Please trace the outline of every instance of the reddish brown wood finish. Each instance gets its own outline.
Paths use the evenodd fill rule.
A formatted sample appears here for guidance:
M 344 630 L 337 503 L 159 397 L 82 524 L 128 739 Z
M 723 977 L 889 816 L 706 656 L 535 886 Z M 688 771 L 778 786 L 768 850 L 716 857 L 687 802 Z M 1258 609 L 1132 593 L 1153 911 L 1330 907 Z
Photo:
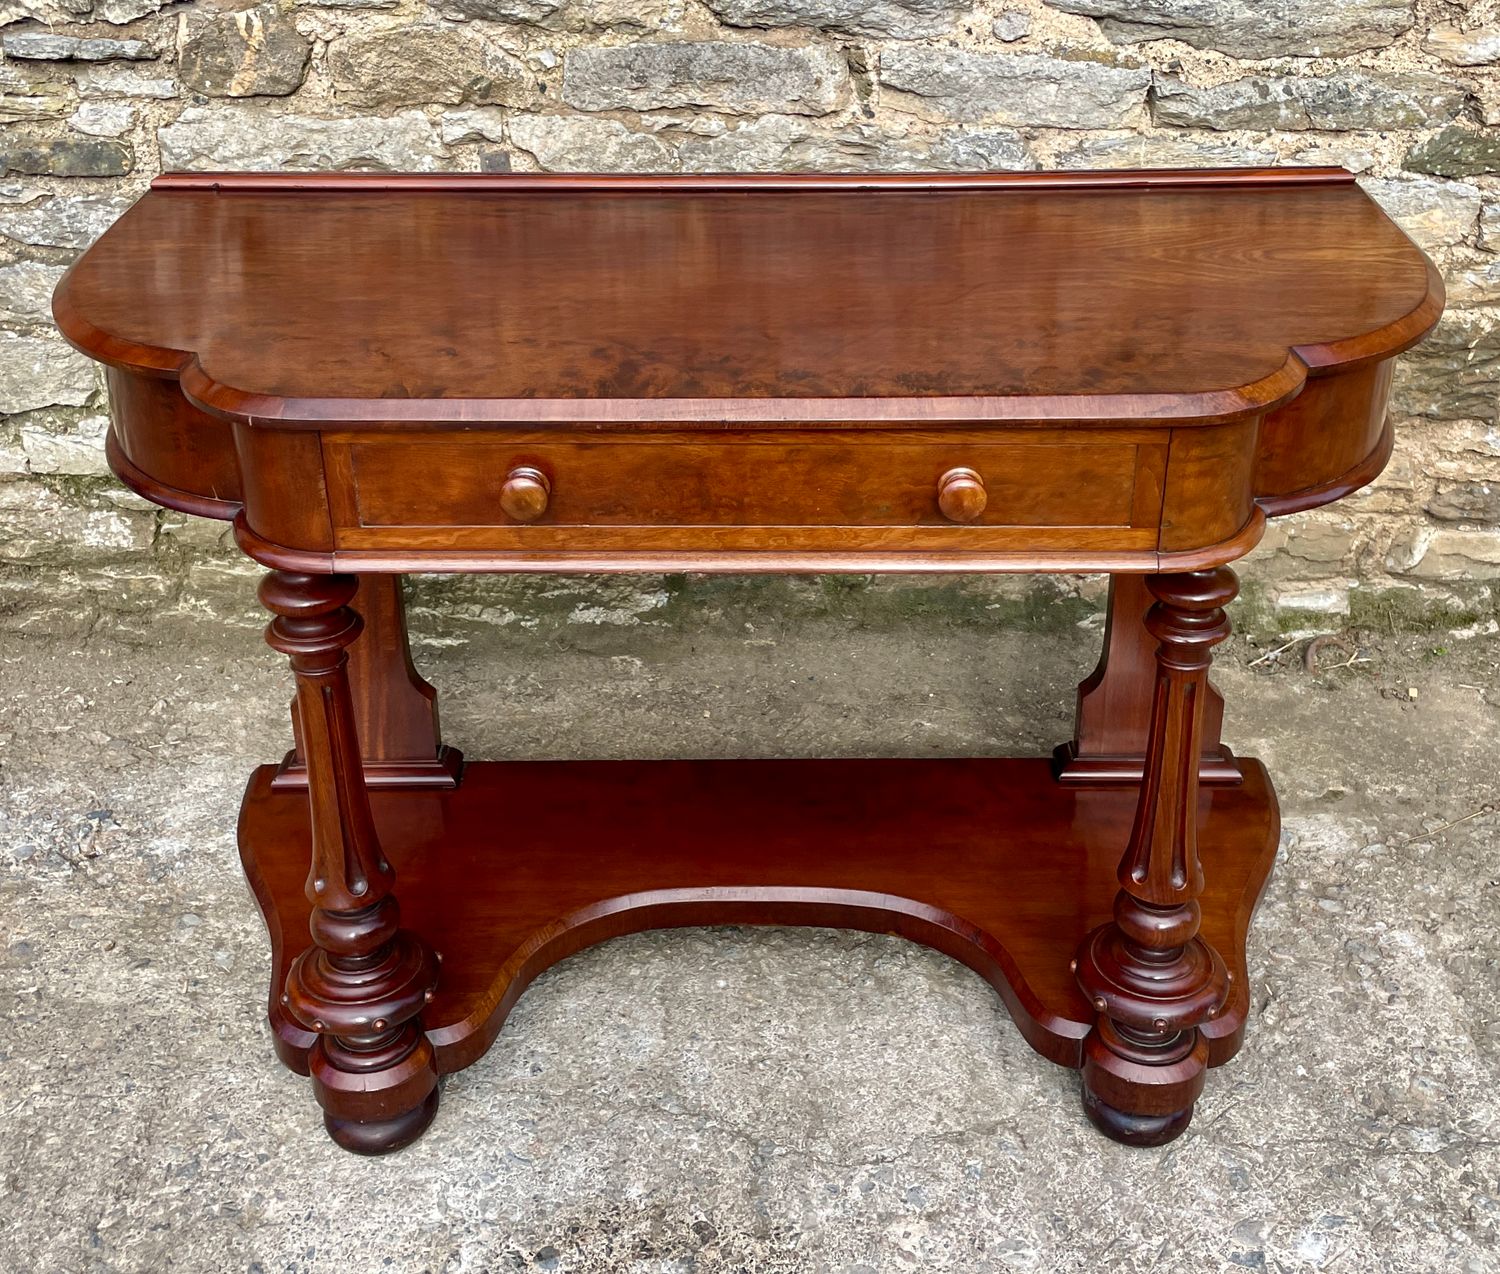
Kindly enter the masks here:
M 1256 541 L 1255 500 L 1275 513 L 1335 498 L 1379 469 L 1390 357 L 1422 336 L 1442 306 L 1441 284 L 1425 259 L 1343 172 L 1325 170 L 890 179 L 188 176 L 165 178 L 68 273 L 54 301 L 63 333 L 112 368 L 115 466 L 128 481 L 169 506 L 237 519 L 239 543 L 269 565 L 291 570 L 1186 570 L 1230 559 Z M 970 467 L 988 489 L 985 510 L 955 521 L 942 512 L 941 474 Z M 173 244 L 175 274 L 143 267 L 162 243 Z M 541 474 L 502 490 L 517 467 Z M 378 262 L 375 293 L 357 262 Z
M 1058 430 L 863 433 L 859 435 L 743 431 L 732 440 L 700 441 L 680 435 L 600 434 L 585 442 L 558 442 L 540 434 L 481 435 L 429 432 L 415 437 L 324 434 L 335 543 L 341 554 L 421 547 L 569 556 L 586 552 L 678 551 L 687 542 L 715 548 L 728 558 L 775 546 L 818 554 L 889 546 L 909 550 L 1048 551 L 1061 555 L 1105 548 L 1155 555 L 1168 455 L 1159 431 L 1121 429 L 1081 434 Z M 942 508 L 945 476 L 962 471 L 977 474 L 988 497 L 965 518 L 951 519 Z M 1233 502 L 1221 470 L 1217 478 L 1222 500 Z M 429 474 L 421 485 L 409 480 L 416 468 Z M 1218 539 L 1216 514 L 1208 543 Z
M 982 474 L 970 467 L 955 467 L 944 472 L 937 481 L 939 511 L 951 522 L 972 523 L 985 512 L 989 498 L 988 487 Z
M 752 421 L 1119 420 L 1226 421 L 1279 405 L 1300 388 L 1307 372 L 1391 356 L 1428 330 L 1442 302 L 1422 255 L 1343 172 L 1136 175 L 1103 183 L 1090 175 L 817 181 L 495 177 L 392 182 L 389 178 L 162 180 L 72 270 L 55 304 L 69 338 L 115 366 L 177 373 L 200 405 L 243 419 L 319 425 L 329 422 Z M 163 286 L 138 264 L 164 242 L 199 293 Z M 200 295 L 237 317 L 234 336 L 207 319 Z M 349 270 L 349 244 L 359 242 L 379 278 Z M 480 344 L 453 338 L 479 329 L 494 337 Z
M 1130 839 L 1117 872 L 1121 887 L 1110 920 L 1084 941 L 1075 966 L 1079 984 L 1098 1015 L 1085 1046 L 1083 1073 L 1086 1110 L 1101 1129 L 1126 1144 L 1158 1145 L 1186 1129 L 1208 1065 L 1208 1042 L 1199 1029 L 1221 1015 L 1231 979 L 1221 955 L 1199 934 L 1204 876 L 1198 846 L 1202 714 L 1212 647 L 1230 634 L 1223 607 L 1238 591 L 1233 571 L 1223 569 L 1149 577 L 1146 584 L 1156 600 L 1146 618 L 1146 628 L 1160 643 L 1143 778 Z
M 1271 515 L 1282 515 L 1318 505 L 1347 494 L 1375 478 L 1390 455 L 1392 436 L 1386 415 L 1394 363 L 1390 360 L 1365 365 L 1331 378 L 1319 378 L 1309 383 L 1311 389 L 1264 418 L 1260 429 L 1253 485 L 1262 507 Z
M 1348 182 L 1351 174 L 1337 167 L 1247 167 L 1223 169 L 1132 170 L 1120 169 L 1094 171 L 862 174 L 778 173 L 647 174 L 545 173 L 484 174 L 450 173 L 371 174 L 350 172 L 169 172 L 152 180 L 153 190 L 263 191 L 313 194 L 342 189 L 369 189 L 372 183 L 395 192 L 493 192 L 497 179 L 517 191 L 649 192 L 654 194 L 734 191 L 863 190 L 943 191 L 1004 189 L 1053 189 L 1061 185 L 1076 190 L 1105 190 L 1148 186 L 1190 188 L 1308 185 Z
M 1055 776 L 1064 784 L 1139 783 L 1143 775 L 1145 749 L 1156 682 L 1155 644 L 1145 626 L 1145 617 L 1154 600 L 1142 575 L 1116 574 L 1110 580 L 1102 654 L 1096 670 L 1079 686 L 1074 739 L 1058 747 L 1054 755 Z M 1239 782 L 1242 776 L 1233 754 L 1221 741 L 1224 702 L 1211 681 L 1203 686 L 1200 734 L 1203 752 L 1199 781 L 1212 783 Z
M 310 807 L 310 867 L 304 880 L 312 944 L 289 966 L 280 1003 L 286 1017 L 316 1036 L 305 1060 L 330 1133 L 341 1146 L 362 1153 L 381 1153 L 409 1143 L 427 1127 L 437 1109 L 437 1078 L 432 1048 L 418 1020 L 437 983 L 437 960 L 431 947 L 401 926 L 394 888 L 395 874 L 378 841 L 368 803 L 346 670 L 346 647 L 358 636 L 361 620 L 349 606 L 358 586 L 351 576 L 308 576 L 272 571 L 260 584 L 260 600 L 276 616 L 266 630 L 269 645 L 288 656 L 297 681 L 297 707 L 308 789 L 292 799 Z
M 973 967 L 996 987 L 1031 1046 L 1053 1061 L 1077 1068 L 1094 1015 L 1068 967 L 1083 936 L 1109 917 L 1120 850 L 1129 836 L 1136 795 L 1132 789 L 1057 789 L 1049 782 L 1046 760 L 952 760 L 573 762 L 469 763 L 457 790 L 370 795 L 381 843 L 400 875 L 403 923 L 443 951 L 442 977 L 423 1019 L 443 1074 L 471 1065 L 486 1051 L 522 990 L 543 969 L 588 945 L 643 929 L 719 923 L 821 925 L 894 933 L 936 948 Z M 1276 803 L 1263 768 L 1249 760 L 1243 785 L 1203 790 L 1198 805 L 1208 869 L 1203 900 L 1203 936 L 1224 953 L 1236 977 L 1225 1013 L 1206 1027 L 1212 1065 L 1227 1061 L 1239 1047 L 1249 1009 L 1243 952 L 1250 919 L 1274 859 L 1279 827 Z M 308 942 L 302 868 L 309 848 L 306 813 L 294 794 L 274 791 L 267 766 L 251 778 L 240 820 L 241 857 L 273 938 L 272 987 Z M 277 1023 L 281 1054 L 292 1065 L 309 1038 Z
M 435 689 L 419 675 L 411 659 L 400 577 L 370 574 L 358 577 L 358 587 L 353 603 L 364 625 L 349 649 L 348 678 L 367 786 L 453 786 L 457 781 L 463 754 L 441 742 Z M 276 787 L 306 788 L 307 774 L 301 759 L 300 734 L 295 700 L 291 719 L 298 745 L 289 753 L 275 779 Z
M 1233 577 L 1221 567 L 1256 545 L 1268 516 L 1333 501 L 1376 475 L 1388 456 L 1391 359 L 1431 330 L 1444 301 L 1436 270 L 1343 171 L 1248 170 L 877 178 L 167 175 L 73 266 L 53 297 L 62 333 L 111 370 L 110 465 L 134 489 L 163 506 L 230 520 L 243 551 L 275 569 L 262 593 L 297 676 L 297 760 L 256 771 L 241 812 L 241 854 L 274 942 L 271 1024 L 286 1064 L 311 1075 L 335 1139 L 362 1152 L 392 1149 L 421 1132 L 437 1106 L 436 1076 L 477 1060 L 534 974 L 586 944 L 639 928 L 721 922 L 835 924 L 899 933 L 963 959 L 997 987 L 1030 1043 L 1083 1073 L 1090 1115 L 1113 1138 L 1154 1144 L 1185 1127 L 1205 1071 L 1238 1048 L 1248 1008 L 1243 943 L 1277 843 L 1276 803 L 1262 768 L 1218 743 L 1222 704 L 1206 677 Z M 419 571 L 1113 571 L 1105 658 L 1080 693 L 1077 735 L 1051 785 L 1045 761 L 938 761 L 517 764 L 466 769 L 439 741 L 432 691 L 411 666 L 397 575 Z
M 188 402 L 175 378 L 134 374 L 109 366 L 105 369 L 112 423 L 107 442 L 109 463 L 128 485 L 156 503 L 198 516 L 231 520 L 243 505 L 243 484 L 230 426 Z
M 501 512 L 513 522 L 526 523 L 535 522 L 548 510 L 552 485 L 545 471 L 534 466 L 518 465 L 510 470 L 500 488 L 499 503 Z

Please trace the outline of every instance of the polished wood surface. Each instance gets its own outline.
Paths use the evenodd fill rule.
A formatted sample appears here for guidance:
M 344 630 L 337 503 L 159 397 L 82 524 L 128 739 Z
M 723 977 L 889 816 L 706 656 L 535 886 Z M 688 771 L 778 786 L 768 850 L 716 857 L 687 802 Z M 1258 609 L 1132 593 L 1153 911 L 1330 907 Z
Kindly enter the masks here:
M 984 513 L 989 501 L 988 486 L 983 475 L 972 467 L 962 466 L 947 470 L 938 480 L 938 507 L 943 516 L 954 522 L 966 523 L 974 521 Z
M 994 984 L 1031 1046 L 1056 1063 L 1078 1067 L 1095 1014 L 1068 967 L 1083 937 L 1110 917 L 1120 850 L 1129 837 L 1137 797 L 1131 788 L 1059 790 L 1050 781 L 1046 760 L 956 760 L 553 762 L 469 763 L 460 787 L 452 792 L 371 793 L 380 842 L 399 876 L 403 923 L 444 955 L 436 993 L 423 1018 L 443 1073 L 469 1066 L 487 1050 L 521 991 L 540 971 L 584 947 L 641 929 L 720 923 L 822 925 L 899 934 L 953 955 Z M 1236 974 L 1225 1012 L 1204 1027 L 1213 1065 L 1227 1061 L 1240 1045 L 1249 1007 L 1243 950 L 1252 912 L 1272 866 L 1280 824 L 1265 770 L 1250 761 L 1244 785 L 1203 790 L 1197 804 L 1205 856 L 1203 932 Z M 242 859 L 273 936 L 273 989 L 309 942 L 304 888 L 309 834 L 304 803 L 271 787 L 271 768 L 261 768 L 249 783 L 239 825 Z M 283 1057 L 293 1066 L 312 1040 L 271 1005 Z
M 1388 357 L 1419 337 L 1435 318 L 1440 299 L 1423 256 L 1342 170 L 1305 170 L 1190 184 L 1145 176 L 1101 187 L 1089 177 L 932 179 L 828 179 L 791 186 L 674 179 L 433 179 L 395 193 L 382 178 L 159 181 L 70 272 L 56 304 L 62 330 L 85 350 L 122 367 L 182 374 L 200 404 L 240 417 L 302 423 L 587 420 L 1215 420 L 1260 410 L 1291 398 L 1308 371 Z M 168 244 L 176 270 L 166 277 L 142 264 Z
M 1138 428 L 1076 432 L 1040 428 L 1003 434 L 964 430 L 941 440 L 931 432 L 895 431 L 859 435 L 742 431 L 729 441 L 645 433 L 557 443 L 537 434 L 470 435 L 442 431 L 408 437 L 328 431 L 323 434 L 334 544 L 341 555 L 424 547 L 438 553 L 460 548 L 565 555 L 592 551 L 677 551 L 686 543 L 742 556 L 777 546 L 815 553 L 896 547 L 908 550 L 1049 551 L 1060 556 L 1102 549 L 1156 551 L 1169 455 L 1159 433 Z M 1206 543 L 1221 539 L 1224 522 L 1213 508 L 1199 520 Z M 1215 434 L 1203 430 L 1181 446 L 1184 455 Z M 1222 498 L 1232 510 L 1235 491 L 1220 481 Z M 1250 517 L 1249 503 L 1236 509 L 1232 521 Z
M 1158 1145 L 1177 1136 L 1187 1125 L 1203 1085 L 1210 1050 L 1204 1028 L 1221 1016 L 1234 977 L 1218 950 L 1202 936 L 1200 899 L 1206 882 L 1199 854 L 1199 776 L 1202 753 L 1203 704 L 1212 649 L 1230 634 L 1224 607 L 1239 591 L 1233 571 L 1220 569 L 1152 577 L 1146 582 L 1155 602 L 1144 619 L 1147 630 L 1158 642 L 1154 693 L 1141 783 L 1131 834 L 1116 873 L 1120 886 L 1110 918 L 1083 941 L 1074 965 L 1079 985 L 1098 1014 L 1084 1047 L 1083 1078 L 1086 1110 L 1102 1131 L 1127 1144 Z
M 551 496 L 551 482 L 546 472 L 532 465 L 517 465 L 508 472 L 499 492 L 499 506 L 504 515 L 512 521 L 524 523 L 534 522 L 547 512 Z
M 240 548 L 272 569 L 260 592 L 296 681 L 293 753 L 254 775 L 241 812 L 241 856 L 273 938 L 271 1025 L 283 1061 L 310 1078 L 334 1140 L 368 1154 L 405 1145 L 435 1116 L 439 1075 L 477 1061 L 534 974 L 587 944 L 640 928 L 729 922 L 845 925 L 906 935 L 969 963 L 998 989 L 1027 1039 L 1048 1058 L 1081 1069 L 1088 1115 L 1116 1141 L 1154 1146 L 1184 1130 L 1208 1068 L 1238 1048 L 1248 1015 L 1245 934 L 1277 847 L 1276 803 L 1264 770 L 1222 746 L 1223 703 L 1207 676 L 1236 583 L 1226 564 L 1254 548 L 1268 518 L 1336 500 L 1376 476 L 1390 454 L 1391 360 L 1432 328 L 1444 302 L 1436 271 L 1344 171 L 1261 170 L 877 178 L 167 175 L 71 267 L 53 298 L 62 333 L 109 369 L 112 469 L 157 504 L 232 522 Z M 398 575 L 423 571 L 1108 571 L 1114 574 L 1104 657 L 1080 690 L 1076 736 L 1049 761 L 521 763 L 464 767 L 439 736 L 434 694 L 411 663 Z
M 1431 329 L 1443 302 L 1436 271 L 1345 172 L 1311 169 L 862 179 L 167 175 L 67 273 L 53 301 L 61 331 L 111 370 L 114 468 L 151 500 L 235 523 L 240 546 L 267 565 L 295 571 L 516 570 L 583 571 L 1193 570 L 1253 548 L 1262 515 L 1310 507 L 1366 483 L 1384 464 L 1391 358 Z
M 360 576 L 352 605 L 364 622 L 348 649 L 347 679 L 361 748 L 367 786 L 454 786 L 461 770 L 462 753 L 441 741 L 435 688 L 419 675 L 413 663 L 407 633 L 404 602 L 400 576 L 369 574 Z M 278 787 L 306 788 L 307 775 L 302 756 L 299 716 L 294 699 L 292 709 L 294 745 L 274 779 Z
M 296 678 L 299 737 L 306 767 L 307 791 L 290 798 L 309 812 L 310 849 L 303 890 L 311 909 L 307 926 L 312 942 L 287 969 L 280 1004 L 290 1018 L 316 1036 L 305 1061 L 330 1134 L 341 1146 L 360 1153 L 381 1153 L 407 1144 L 425 1129 L 437 1109 L 437 1077 L 431 1044 L 418 1021 L 437 984 L 437 958 L 428 943 L 400 925 L 400 909 L 394 894 L 395 871 L 380 844 L 370 810 L 347 671 L 347 647 L 357 638 L 363 621 L 349 605 L 358 589 L 355 578 L 270 572 L 260 583 L 259 600 L 275 616 L 265 632 L 270 646 L 288 656 Z
M 1154 602 L 1144 576 L 1120 574 L 1111 577 L 1105 612 L 1105 626 L 1099 665 L 1078 687 L 1074 737 L 1054 750 L 1054 775 L 1063 783 L 1139 783 L 1144 775 L 1144 758 L 1156 681 L 1156 658 L 1145 624 L 1146 613 Z M 1240 782 L 1241 774 L 1233 753 L 1220 741 L 1225 702 L 1210 680 L 1202 689 L 1200 782 Z

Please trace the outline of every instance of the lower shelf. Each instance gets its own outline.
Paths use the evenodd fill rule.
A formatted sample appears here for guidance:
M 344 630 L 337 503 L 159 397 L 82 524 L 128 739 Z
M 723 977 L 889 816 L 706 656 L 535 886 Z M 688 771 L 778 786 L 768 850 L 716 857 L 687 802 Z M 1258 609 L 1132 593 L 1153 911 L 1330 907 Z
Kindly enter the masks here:
M 1070 974 L 1069 963 L 1085 933 L 1109 917 L 1136 801 L 1135 788 L 1059 786 L 1046 759 L 875 760 L 470 763 L 456 789 L 371 791 L 377 832 L 395 869 L 402 920 L 444 956 L 437 994 L 422 1016 L 442 1073 L 459 1070 L 483 1056 L 524 987 L 543 969 L 594 943 L 646 929 L 717 924 L 813 925 L 896 934 L 937 949 L 972 967 L 998 990 L 1028 1043 L 1050 1060 L 1076 1068 L 1094 1015 Z M 1200 794 L 1200 848 L 1207 884 L 1202 901 L 1202 935 L 1221 953 L 1234 977 L 1226 1011 L 1204 1027 L 1213 1066 L 1230 1058 L 1241 1043 L 1248 1008 L 1245 945 L 1249 922 L 1276 856 L 1280 818 L 1270 781 L 1259 762 L 1240 758 L 1243 784 L 1205 787 Z M 302 1073 L 314 1036 L 280 1013 L 279 996 L 290 963 L 309 942 L 304 890 L 310 853 L 306 794 L 272 786 L 277 767 L 264 766 L 251 776 L 238 828 L 242 862 L 272 937 L 271 1019 L 282 1060 Z

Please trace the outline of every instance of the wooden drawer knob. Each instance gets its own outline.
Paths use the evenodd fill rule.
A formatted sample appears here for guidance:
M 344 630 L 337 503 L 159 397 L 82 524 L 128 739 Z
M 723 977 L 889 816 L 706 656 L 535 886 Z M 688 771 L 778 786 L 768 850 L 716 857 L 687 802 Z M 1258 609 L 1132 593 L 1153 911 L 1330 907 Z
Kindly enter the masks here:
M 951 521 L 965 523 L 977 519 L 983 512 L 987 504 L 987 493 L 983 479 L 976 471 L 966 467 L 956 467 L 945 472 L 938 481 L 938 502 L 941 513 Z
M 550 495 L 550 481 L 544 472 L 531 466 L 517 466 L 510 471 L 500 491 L 500 506 L 507 516 L 519 522 L 532 522 L 541 517 L 547 509 Z

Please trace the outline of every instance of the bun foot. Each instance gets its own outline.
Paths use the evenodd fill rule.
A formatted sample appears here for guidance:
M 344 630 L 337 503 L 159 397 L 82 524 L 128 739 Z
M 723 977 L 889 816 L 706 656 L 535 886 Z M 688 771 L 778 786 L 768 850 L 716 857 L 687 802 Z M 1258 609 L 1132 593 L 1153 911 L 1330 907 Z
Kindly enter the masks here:
M 325 1111 L 325 1125 L 332 1139 L 341 1147 L 356 1154 L 379 1155 L 402 1149 L 418 1139 L 435 1118 L 439 1102 L 439 1090 L 435 1087 L 417 1107 L 389 1119 L 376 1121 L 362 1121 L 340 1118 Z
M 1137 1114 L 1120 1110 L 1107 1104 L 1092 1093 L 1085 1086 L 1082 1091 L 1084 1108 L 1090 1120 L 1104 1135 L 1121 1144 L 1137 1147 L 1156 1147 L 1172 1141 L 1186 1130 L 1192 1118 L 1193 1107 L 1162 1115 Z

